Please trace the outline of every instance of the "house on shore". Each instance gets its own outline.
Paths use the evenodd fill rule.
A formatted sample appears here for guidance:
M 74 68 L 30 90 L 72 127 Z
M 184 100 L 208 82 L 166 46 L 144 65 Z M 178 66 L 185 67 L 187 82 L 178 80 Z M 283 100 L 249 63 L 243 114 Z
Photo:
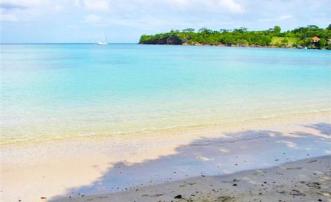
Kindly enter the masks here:
M 321 39 L 317 36 L 313 36 L 315 37 L 312 37 L 312 43 L 318 43 L 320 40 Z
M 320 43 L 320 38 L 317 36 L 315 36 L 311 38 L 311 43 L 313 48 L 316 48 L 320 46 L 319 41 Z

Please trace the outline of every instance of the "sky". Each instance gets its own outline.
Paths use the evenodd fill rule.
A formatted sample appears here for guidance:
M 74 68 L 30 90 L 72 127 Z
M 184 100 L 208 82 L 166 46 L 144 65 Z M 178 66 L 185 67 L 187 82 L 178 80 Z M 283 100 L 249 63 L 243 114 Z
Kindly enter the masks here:
M 217 30 L 222 29 L 231 29 L 239 27 L 245 27 L 251 30 L 258 30 L 271 28 L 275 25 L 279 25 L 285 30 L 313 24 L 324 28 L 331 23 L 331 0 L 0 0 L 0 25 L 1 43 L 42 43 L 46 42 L 55 43 L 86 42 L 94 42 L 103 39 L 105 35 L 109 42 L 119 43 L 124 42 L 137 42 L 141 34 L 151 34 L 176 29 L 193 28 L 198 29 L 203 27 Z

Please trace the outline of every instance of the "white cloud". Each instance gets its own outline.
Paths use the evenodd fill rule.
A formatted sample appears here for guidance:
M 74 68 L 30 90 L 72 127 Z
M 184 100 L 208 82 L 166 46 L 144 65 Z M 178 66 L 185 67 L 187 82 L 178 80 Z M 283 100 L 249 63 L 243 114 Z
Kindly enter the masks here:
M 244 12 L 244 8 L 242 4 L 241 4 L 235 1 L 237 0 L 203 0 L 205 1 L 197 0 L 166 0 L 172 7 L 189 10 L 203 10 L 218 11 L 236 13 L 240 13 Z
M 190 0 L 168 0 L 169 3 L 174 6 L 185 7 L 189 6 L 192 1 Z
M 293 18 L 293 16 L 289 15 L 285 15 L 281 16 L 277 19 L 280 20 L 287 20 Z
M 18 21 L 18 19 L 16 15 L 11 13 L 0 13 L 0 22 L 14 22 Z
M 45 1 L 39 0 L 1 0 L 1 3 L 4 4 L 9 4 L 19 6 L 23 6 L 29 8 L 31 8 L 39 6 L 43 4 L 48 1 L 43 0 Z
M 89 15 L 85 17 L 85 22 L 87 23 L 94 24 L 98 24 L 102 22 L 102 18 L 100 16 L 92 14 Z
M 82 4 L 87 10 L 94 11 L 100 11 L 104 12 L 105 11 L 109 11 L 110 9 L 110 5 L 109 1 L 105 0 L 83 0 L 82 3 Z
M 291 15 L 281 15 L 281 16 L 270 18 L 262 18 L 257 21 L 264 22 L 273 22 L 275 23 L 288 20 L 292 19 L 294 17 Z
M 64 7 L 61 5 L 55 5 L 54 8 L 54 10 L 59 12 L 64 10 Z
M 5 22 L 3 21 L 10 22 L 15 22 L 23 20 L 27 20 L 36 13 L 36 9 L 38 13 L 39 12 L 38 10 L 43 2 L 39 0 L 30 0 L 32 1 L 26 0 L 1 0 L 0 5 L 0 21 Z M 33 12 L 31 11 L 34 10 Z
M 228 9 L 232 12 L 236 13 L 240 13 L 244 12 L 244 7 L 240 4 L 238 3 L 234 0 L 221 0 L 220 2 L 221 6 L 223 6 Z
M 34 19 L 34 20 L 41 16 L 46 16 L 53 12 L 59 12 L 65 9 L 71 4 L 66 3 L 65 4 L 63 0 L 56 1 L 48 0 L 0 0 L 0 8 L 1 20 L 4 21 L 4 20 L 9 21 L 28 21 Z

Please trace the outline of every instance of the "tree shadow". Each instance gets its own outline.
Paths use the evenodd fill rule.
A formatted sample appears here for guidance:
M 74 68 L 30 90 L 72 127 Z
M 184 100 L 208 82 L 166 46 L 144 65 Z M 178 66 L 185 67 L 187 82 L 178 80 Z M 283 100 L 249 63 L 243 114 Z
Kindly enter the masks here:
M 312 128 L 317 130 L 322 134 L 327 135 L 331 135 L 331 124 L 327 123 L 318 123 L 310 125 L 309 125 L 306 127 Z
M 190 143 L 176 148 L 176 153 L 171 155 L 162 156 L 157 159 L 144 161 L 140 163 L 130 164 L 126 162 L 118 162 L 107 170 L 103 175 L 91 184 L 67 190 L 66 194 L 52 198 L 56 201 L 62 198 L 73 197 L 84 195 L 98 194 L 122 191 L 134 188 L 140 186 L 145 186 L 183 179 L 186 178 L 206 175 L 210 176 L 228 174 L 240 171 L 253 169 L 270 167 L 291 161 L 331 154 L 331 137 L 319 136 L 300 131 L 289 134 L 284 134 L 278 131 L 266 130 L 251 130 L 235 133 L 225 133 L 224 136 L 217 138 L 201 138 Z M 331 124 L 327 123 L 316 123 L 305 127 L 316 129 L 320 134 L 330 135 Z

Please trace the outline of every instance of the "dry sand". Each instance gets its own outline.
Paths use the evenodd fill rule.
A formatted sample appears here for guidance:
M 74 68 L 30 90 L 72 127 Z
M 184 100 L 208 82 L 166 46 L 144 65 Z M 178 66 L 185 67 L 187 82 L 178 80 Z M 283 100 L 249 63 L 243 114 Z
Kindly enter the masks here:
M 325 157 L 314 158 L 283 164 L 279 166 L 266 169 L 253 170 L 235 173 L 230 175 L 220 176 L 202 176 L 174 182 L 134 189 L 128 191 L 110 194 L 90 196 L 82 196 L 74 198 L 63 198 L 56 201 L 69 202 L 88 201 L 109 202 L 127 202 L 131 201 L 142 202 L 167 201 L 222 201 L 224 202 L 241 201 L 245 202 L 250 201 L 321 201 L 331 202 L 331 156 L 323 156 Z

